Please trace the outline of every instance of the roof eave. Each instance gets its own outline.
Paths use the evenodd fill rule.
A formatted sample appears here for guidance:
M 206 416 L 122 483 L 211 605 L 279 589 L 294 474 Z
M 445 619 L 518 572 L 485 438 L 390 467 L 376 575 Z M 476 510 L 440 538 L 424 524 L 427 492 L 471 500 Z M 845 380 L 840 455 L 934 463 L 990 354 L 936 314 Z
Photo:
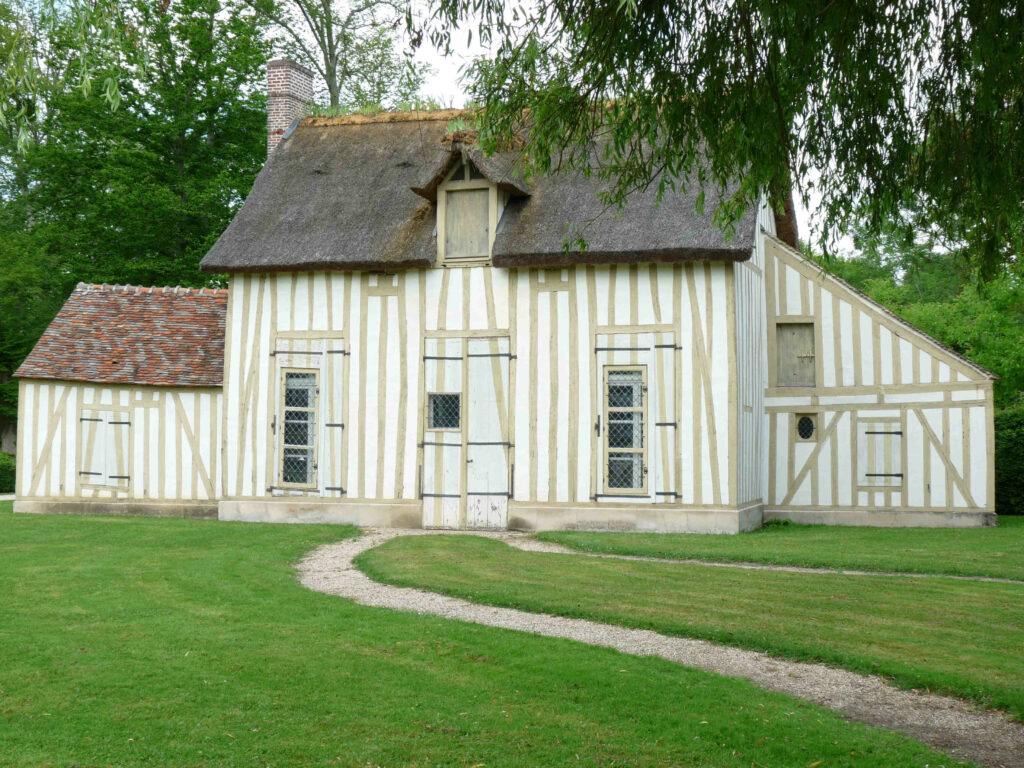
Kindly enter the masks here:
M 173 383 L 167 383 L 139 381 L 139 377 L 128 378 L 116 377 L 84 377 L 53 375 L 35 372 L 22 373 L 21 366 L 11 377 L 23 381 L 56 381 L 73 383 L 119 385 L 139 387 L 174 388 L 207 389 L 223 389 L 223 379 L 217 381 L 191 382 L 177 381 Z
M 622 264 L 695 262 L 699 261 L 734 262 L 748 261 L 751 257 L 751 249 L 733 248 L 672 248 L 666 249 L 627 251 L 564 251 L 533 253 L 495 254 L 492 260 L 493 266 L 510 268 L 533 267 L 558 267 L 585 264 Z
M 422 257 L 389 261 L 353 260 L 328 260 L 312 262 L 300 262 L 284 264 L 273 264 L 233 265 L 203 262 L 200 266 L 201 271 L 205 273 L 230 274 L 274 273 L 322 271 L 332 270 L 347 271 L 397 271 L 421 268 L 429 268 L 435 266 L 434 260 Z

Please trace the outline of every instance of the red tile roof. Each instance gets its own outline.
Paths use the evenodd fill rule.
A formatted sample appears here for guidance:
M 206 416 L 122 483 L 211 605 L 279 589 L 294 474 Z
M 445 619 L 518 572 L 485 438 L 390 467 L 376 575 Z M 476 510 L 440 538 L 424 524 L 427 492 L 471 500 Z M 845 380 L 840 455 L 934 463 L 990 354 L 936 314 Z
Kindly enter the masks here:
M 90 382 L 172 386 L 222 386 L 227 290 L 85 284 L 80 282 L 14 376 L 21 378 L 40 378 Z

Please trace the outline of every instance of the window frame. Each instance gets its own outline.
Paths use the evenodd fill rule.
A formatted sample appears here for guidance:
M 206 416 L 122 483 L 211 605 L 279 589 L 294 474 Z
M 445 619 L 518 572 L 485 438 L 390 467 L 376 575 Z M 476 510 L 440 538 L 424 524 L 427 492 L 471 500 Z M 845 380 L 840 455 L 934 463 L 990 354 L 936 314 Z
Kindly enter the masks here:
M 426 391 L 425 408 L 425 431 L 432 432 L 461 433 L 463 424 L 462 411 L 464 404 L 461 391 Z M 459 397 L 459 422 L 460 426 L 456 428 L 431 427 L 431 397 L 434 395 L 454 395 Z
M 278 447 L 277 470 L 278 487 L 289 489 L 314 490 L 318 488 L 319 437 L 320 371 L 316 368 L 282 367 L 280 371 L 280 392 L 278 400 L 278 416 L 277 443 Z M 302 410 L 312 413 L 312 422 L 313 436 L 310 446 L 285 446 L 286 410 Z M 284 478 L 285 448 L 311 448 L 312 471 L 310 483 L 287 483 Z M 286 406 L 287 386 L 288 374 L 314 375 L 314 391 L 312 407 Z
M 793 441 L 799 443 L 815 443 L 819 442 L 820 436 L 820 414 L 815 411 L 802 411 L 792 413 L 791 428 L 791 432 Z M 799 421 L 805 417 L 812 419 L 814 427 L 812 435 L 806 439 L 799 435 Z
M 451 169 L 443 181 L 437 188 L 437 219 L 436 223 L 438 266 L 462 266 L 489 265 L 493 254 L 493 246 L 499 219 L 499 196 L 497 186 L 485 178 L 472 178 L 471 168 L 472 164 L 470 160 L 464 159 Z M 446 230 L 448 193 L 453 192 L 488 189 L 487 233 L 488 245 L 486 254 L 479 255 L 450 257 L 446 254 L 447 236 Z M 461 169 L 461 178 L 456 178 Z
M 628 365 L 604 364 L 602 375 L 603 383 L 601 392 L 602 402 L 603 427 L 601 441 L 603 451 L 602 474 L 603 495 L 629 497 L 649 497 L 649 427 L 648 366 L 644 364 Z M 614 407 L 609 404 L 609 373 L 640 371 L 641 375 L 642 404 L 637 407 Z M 641 448 L 613 448 L 609 446 L 610 424 L 609 413 L 639 412 L 641 416 Z M 641 465 L 642 486 L 626 488 L 610 486 L 608 464 L 611 453 L 632 453 L 641 455 Z
M 770 363 L 773 369 L 773 384 L 776 389 L 789 390 L 795 390 L 802 389 L 809 390 L 818 388 L 822 384 L 819 380 L 818 359 L 820 353 L 819 344 L 818 324 L 813 317 L 793 317 L 789 318 L 777 318 L 774 324 L 773 354 Z M 812 347 L 812 371 L 813 383 L 790 384 L 781 382 L 781 368 L 779 364 L 779 329 L 787 326 L 806 326 L 810 328 L 810 332 Z

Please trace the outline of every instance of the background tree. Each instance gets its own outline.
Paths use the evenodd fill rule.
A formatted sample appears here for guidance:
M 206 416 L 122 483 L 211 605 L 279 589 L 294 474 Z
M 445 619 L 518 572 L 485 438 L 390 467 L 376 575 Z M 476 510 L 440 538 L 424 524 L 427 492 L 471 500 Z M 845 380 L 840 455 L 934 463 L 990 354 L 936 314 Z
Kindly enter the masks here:
M 197 270 L 200 259 L 240 206 L 265 158 L 264 64 L 270 53 L 263 22 L 249 7 L 233 0 L 133 0 L 118 9 L 131 31 L 118 45 L 91 51 L 89 64 L 94 90 L 111 78 L 119 84 L 117 108 L 83 89 L 66 68 L 78 53 L 78 31 L 72 24 L 50 24 L 37 43 L 34 66 L 39 74 L 36 90 L 9 95 L 8 114 L 19 108 L 25 118 L 19 128 L 12 119 L 0 135 L 0 428 L 16 416 L 16 385 L 8 379 L 78 281 L 202 286 L 211 280 Z
M 109 73 L 102 79 L 95 77 L 98 60 L 102 58 L 109 67 L 111 60 L 107 51 L 120 47 L 132 36 L 118 0 L 0 0 L 0 93 L 0 128 L 14 135 L 19 147 L 24 148 L 31 139 L 38 103 L 48 93 L 73 85 L 87 95 L 99 83 L 105 101 L 115 108 L 119 102 L 118 82 L 121 72 Z M 66 57 L 55 56 L 54 45 L 64 43 Z M 65 48 L 69 40 L 75 42 L 71 48 Z
M 1024 246 L 1024 7 L 1013 0 L 875 0 L 845 3 L 823 0 L 680 0 L 644 4 L 633 0 L 542 0 L 526 6 L 499 0 L 435 0 L 431 16 L 413 27 L 417 38 L 448 49 L 459 25 L 472 24 L 493 53 L 472 68 L 471 95 L 483 108 L 478 121 L 486 147 L 512 140 L 527 118 L 531 122 L 530 167 L 543 171 L 555 164 L 583 168 L 590 163 L 589 144 L 598 133 L 609 137 L 599 171 L 610 183 L 609 200 L 617 203 L 664 172 L 662 185 L 697 184 L 715 191 L 731 190 L 717 217 L 726 226 L 765 189 L 783 198 L 794 180 L 815 206 L 827 232 L 846 231 L 853 222 L 866 221 L 872 229 L 904 223 L 900 214 L 909 209 L 927 212 L 928 220 L 968 247 L 957 250 L 986 276 L 997 275 L 1000 263 L 1015 263 Z
M 919 233 L 909 236 L 899 227 L 876 234 L 861 227 L 854 230 L 856 253 L 841 258 L 817 259 L 822 265 L 943 343 L 1000 376 L 993 387 L 996 408 L 1007 408 L 1024 404 L 1024 281 L 1017 270 L 1005 270 L 981 285 L 959 267 L 965 262 L 958 254 L 948 251 Z
M 407 5 L 403 0 L 357 0 L 350 2 L 335 0 L 247 0 L 276 30 L 275 46 L 290 57 L 306 65 L 319 74 L 326 92 L 328 107 L 333 110 L 349 110 L 370 107 L 391 107 L 399 103 L 412 101 L 422 85 L 426 68 L 413 62 L 408 52 L 400 50 L 400 27 Z

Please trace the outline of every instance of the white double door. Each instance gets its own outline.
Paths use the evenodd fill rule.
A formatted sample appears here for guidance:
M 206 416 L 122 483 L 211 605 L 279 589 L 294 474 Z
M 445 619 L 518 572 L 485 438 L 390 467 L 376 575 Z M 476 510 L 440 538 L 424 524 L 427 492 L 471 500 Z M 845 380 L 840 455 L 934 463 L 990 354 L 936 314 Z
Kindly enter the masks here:
M 423 526 L 429 528 L 472 529 L 505 529 L 507 524 L 511 477 L 509 429 L 509 378 L 511 359 L 508 337 L 468 338 L 427 338 L 424 347 L 425 398 L 422 431 L 423 460 L 421 465 L 420 492 L 423 503 Z

